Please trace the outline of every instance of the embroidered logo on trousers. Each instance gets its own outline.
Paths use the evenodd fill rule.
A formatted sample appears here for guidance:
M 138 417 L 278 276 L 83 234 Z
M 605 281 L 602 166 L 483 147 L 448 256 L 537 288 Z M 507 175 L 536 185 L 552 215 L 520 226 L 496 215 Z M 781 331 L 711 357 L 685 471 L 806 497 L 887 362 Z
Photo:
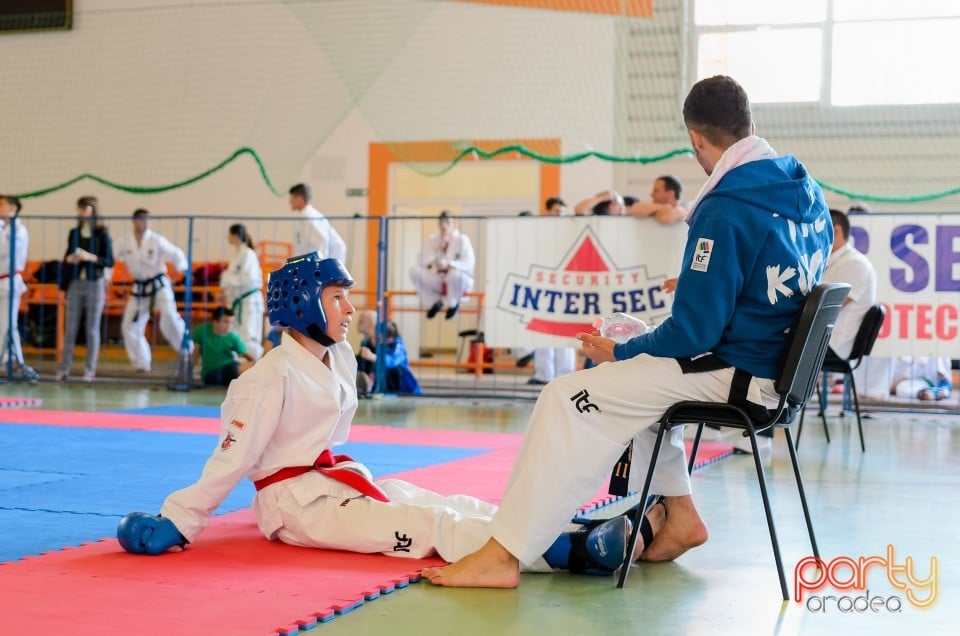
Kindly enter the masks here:
M 399 531 L 395 531 L 395 537 L 397 542 L 393 549 L 394 552 L 410 552 L 410 548 L 412 545 L 412 538 L 408 538 L 406 534 L 400 534 Z
M 574 402 L 577 410 L 581 413 L 585 413 L 590 411 L 601 412 L 601 409 L 595 404 L 589 401 L 589 395 L 586 389 L 583 389 L 570 398 L 570 401 Z

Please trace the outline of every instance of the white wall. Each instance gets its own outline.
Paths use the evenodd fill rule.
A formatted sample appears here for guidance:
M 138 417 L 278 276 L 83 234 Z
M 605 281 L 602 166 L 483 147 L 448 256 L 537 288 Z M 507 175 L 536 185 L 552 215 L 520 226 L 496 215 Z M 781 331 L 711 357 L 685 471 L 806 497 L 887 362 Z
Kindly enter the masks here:
M 157 194 L 130 194 L 87 180 L 47 195 L 26 200 L 25 214 L 71 214 L 78 195 L 97 194 L 105 214 L 125 216 L 138 206 L 157 214 L 206 214 L 230 218 L 287 214 L 286 189 L 297 180 L 313 185 L 317 206 L 335 218 L 366 213 L 367 198 L 346 196 L 347 189 L 367 186 L 367 151 L 370 141 L 559 138 L 565 156 L 591 149 L 625 155 L 652 155 L 688 145 L 679 112 L 690 77 L 683 0 L 656 0 L 651 20 L 627 20 L 579 13 L 507 8 L 437 0 L 333 0 L 313 3 L 258 0 L 213 0 L 199 4 L 168 0 L 76 0 L 73 31 L 0 35 L 0 121 L 4 122 L 0 158 L 0 191 L 22 193 L 56 186 L 87 172 L 129 186 L 162 186 L 195 177 L 246 146 L 256 149 L 277 192 L 268 189 L 255 162 L 247 155 L 199 183 Z M 957 124 L 934 126 L 945 114 L 922 109 L 914 122 L 846 111 L 841 115 L 757 108 L 758 128 L 780 151 L 796 153 L 822 181 L 864 190 L 900 184 L 909 193 L 956 187 Z M 655 176 L 673 172 L 686 183 L 684 198 L 692 199 L 705 177 L 691 156 L 648 165 L 610 163 L 594 159 L 562 166 L 560 193 L 570 205 L 612 185 L 627 194 L 645 197 Z M 956 209 L 957 197 L 922 205 L 876 205 L 876 209 Z M 59 234 L 53 247 L 35 246 L 43 255 L 60 253 Z M 841 208 L 850 201 L 830 194 L 827 200 Z

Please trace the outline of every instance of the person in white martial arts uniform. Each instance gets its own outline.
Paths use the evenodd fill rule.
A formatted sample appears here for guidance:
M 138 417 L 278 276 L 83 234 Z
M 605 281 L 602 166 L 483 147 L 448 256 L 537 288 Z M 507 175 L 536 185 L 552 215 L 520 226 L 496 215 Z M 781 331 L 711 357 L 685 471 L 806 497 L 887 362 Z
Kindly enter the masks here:
M 656 423 L 668 407 L 681 400 L 730 401 L 751 408 L 777 405 L 773 378 L 790 329 L 799 314 L 805 296 L 821 279 L 832 242 L 833 230 L 821 190 L 794 156 L 778 156 L 765 140 L 755 135 L 748 98 L 742 87 L 729 77 L 717 76 L 695 83 L 684 103 L 683 116 L 697 159 L 709 177 L 692 208 L 687 242 L 670 317 L 654 329 L 620 344 L 596 334 L 578 334 L 585 352 L 598 366 L 555 379 L 542 390 L 500 507 L 492 522 L 492 538 L 481 550 L 450 566 L 423 570 L 429 581 L 444 586 L 514 587 L 519 584 L 518 566 L 542 551 L 570 513 L 600 486 L 630 442 L 634 441 L 631 489 L 640 491 L 657 433 Z M 696 509 L 687 472 L 682 427 L 676 427 L 660 453 L 650 492 L 665 496 L 666 523 L 640 557 L 648 561 L 670 560 L 707 540 L 707 528 Z
M 832 252 L 828 260 L 823 282 L 837 282 L 850 284 L 851 288 L 835 324 L 826 356 L 827 360 L 848 358 L 865 313 L 877 302 L 877 275 L 874 267 L 867 257 L 855 248 L 850 238 L 851 228 L 848 215 L 841 211 L 830 209 L 831 217 L 834 228 L 835 239 Z M 894 358 L 880 356 L 869 356 L 853 371 L 860 397 L 887 399 L 894 365 Z M 843 409 L 849 408 L 848 399 L 844 396 Z M 822 400 L 820 409 L 826 408 L 826 401 Z M 842 383 L 837 390 L 843 390 Z
M 475 256 L 470 239 L 455 227 L 455 222 L 449 211 L 443 210 L 439 217 L 439 232 L 429 236 L 416 264 L 410 271 L 412 281 L 424 305 L 430 305 L 425 317 L 432 318 L 446 305 L 447 309 L 445 319 L 452 319 L 456 314 L 463 296 L 472 289 L 475 263 Z
M 29 236 L 26 226 L 19 220 L 19 213 L 22 207 L 19 198 L 11 195 L 0 195 L 0 375 L 8 375 L 8 366 L 12 366 L 12 378 L 35 383 L 39 380 L 38 374 L 24 362 L 18 327 L 20 300 L 26 288 L 22 275 L 26 265 L 29 243 Z M 13 256 L 13 270 L 11 271 L 11 256 Z
M 167 275 L 166 262 L 172 263 L 178 273 L 186 272 L 188 266 L 187 259 L 183 251 L 163 236 L 149 228 L 149 211 L 141 208 L 132 213 L 132 231 L 121 238 L 117 246 L 115 260 L 123 262 L 134 280 L 122 319 L 122 332 L 126 351 L 133 368 L 138 371 L 147 372 L 151 371 L 152 353 L 144 331 L 153 310 L 158 310 L 160 331 L 170 346 L 176 350 L 181 347 L 184 330 L 184 321 L 177 311 L 172 285 Z
M 268 310 L 272 324 L 285 329 L 280 346 L 269 351 L 256 365 L 231 383 L 221 409 L 221 437 L 197 482 L 166 497 L 159 516 L 133 512 L 120 522 L 117 535 L 122 547 L 129 552 L 154 555 L 195 540 L 207 524 L 210 515 L 244 476 L 257 486 L 253 506 L 258 525 L 266 537 L 293 545 L 415 558 L 437 555 L 450 562 L 477 549 L 490 538 L 490 521 L 497 506 L 463 494 L 445 496 L 393 478 L 374 481 L 368 468 L 346 456 L 332 454 L 335 447 L 346 442 L 358 403 L 355 385 L 356 359 L 346 338 L 354 310 L 347 293 L 354 281 L 339 261 L 308 255 L 292 258 L 268 280 Z M 561 568 L 610 575 L 624 560 L 630 529 L 629 519 L 622 515 L 558 537 L 530 567 L 541 570 Z
M 316 251 L 321 258 L 335 258 L 347 264 L 347 247 L 345 241 L 328 220 L 310 203 L 311 193 L 308 186 L 301 183 L 291 187 L 289 191 L 289 202 L 292 210 L 302 216 L 302 220 L 296 222 L 294 231 L 293 254 L 305 254 Z
M 233 224 L 228 231 L 228 240 L 231 250 L 228 264 L 221 275 L 220 282 L 224 304 L 231 308 L 234 317 L 233 331 L 240 337 L 254 361 L 259 360 L 263 353 L 263 325 L 264 303 L 262 292 L 263 274 L 258 257 L 253 248 L 253 242 L 244 224 Z
M 548 348 L 536 348 L 533 353 L 534 357 L 534 373 L 527 383 L 533 385 L 544 385 L 555 378 L 576 371 L 576 347 L 550 347 Z M 546 200 L 544 216 L 572 216 L 562 199 L 558 197 L 551 197 Z
M 950 359 L 946 357 L 926 356 L 919 357 L 907 356 L 902 356 L 895 359 L 891 389 L 891 394 L 903 398 L 912 398 L 928 401 L 937 401 L 946 399 L 950 397 L 952 388 Z

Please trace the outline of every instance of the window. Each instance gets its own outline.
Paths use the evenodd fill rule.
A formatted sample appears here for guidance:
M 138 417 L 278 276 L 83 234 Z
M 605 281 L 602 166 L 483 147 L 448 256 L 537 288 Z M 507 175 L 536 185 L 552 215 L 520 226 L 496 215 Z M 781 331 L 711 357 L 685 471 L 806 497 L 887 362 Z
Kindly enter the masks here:
M 726 73 L 739 79 L 755 103 L 790 103 L 809 102 L 840 106 L 931 104 L 960 102 L 960 76 L 951 70 L 954 60 L 960 60 L 960 2 L 951 0 L 760 0 L 694 0 L 694 13 L 697 78 Z

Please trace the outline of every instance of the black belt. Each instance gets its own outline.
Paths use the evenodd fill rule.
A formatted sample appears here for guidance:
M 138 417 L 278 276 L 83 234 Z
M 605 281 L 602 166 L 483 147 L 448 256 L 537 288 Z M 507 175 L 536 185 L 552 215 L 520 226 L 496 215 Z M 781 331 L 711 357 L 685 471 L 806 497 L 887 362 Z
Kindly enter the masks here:
M 141 280 L 133 280 L 134 287 L 131 291 L 131 296 L 141 298 L 154 296 L 158 289 L 162 288 L 164 284 L 165 274 L 161 273 L 149 279 Z
M 728 395 L 727 402 L 745 410 L 752 419 L 762 421 L 770 417 L 770 412 L 764 406 L 748 401 L 747 396 L 753 375 L 739 368 L 734 368 L 734 373 Z M 633 444 L 632 439 L 613 469 L 608 490 L 611 495 L 626 496 L 629 491 L 629 476 L 632 459 Z M 684 374 L 708 372 L 729 368 L 733 366 L 711 352 L 697 357 L 675 358 Z

